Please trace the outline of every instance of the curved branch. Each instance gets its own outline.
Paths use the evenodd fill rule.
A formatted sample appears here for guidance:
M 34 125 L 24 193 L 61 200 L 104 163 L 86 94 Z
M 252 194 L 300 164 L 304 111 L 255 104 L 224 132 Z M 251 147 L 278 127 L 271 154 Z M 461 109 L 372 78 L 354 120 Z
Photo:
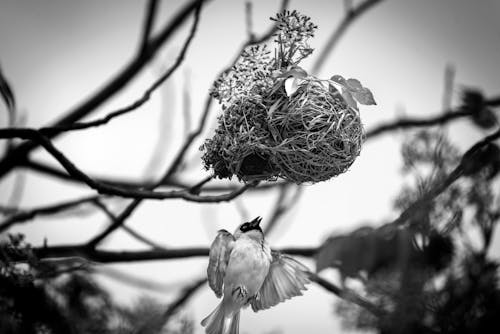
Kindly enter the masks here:
M 158 5 L 158 0 L 149 0 L 147 4 L 147 9 L 144 24 L 142 35 L 140 43 L 139 54 L 141 54 L 145 52 L 147 48 L 148 43 L 154 23 Z
M 87 129 L 91 127 L 97 127 L 106 124 L 114 118 L 125 114 L 135 110 L 147 102 L 155 90 L 162 84 L 174 73 L 184 60 L 187 50 L 190 45 L 198 26 L 200 15 L 200 6 L 195 11 L 194 20 L 188 36 L 174 64 L 148 88 L 138 100 L 127 106 L 110 113 L 104 117 L 93 121 L 73 123 L 69 125 L 64 125 L 52 127 L 44 127 L 39 129 L 40 133 L 50 136 L 52 134 L 59 133 L 65 131 L 78 130 Z M 150 3 L 156 3 L 156 1 L 154 0 Z
M 91 188 L 96 190 L 102 194 L 119 196 L 127 198 L 146 199 L 166 199 L 179 198 L 189 201 L 205 203 L 214 202 L 228 201 L 239 195 L 249 188 L 256 185 L 255 183 L 245 185 L 227 194 L 207 196 L 202 196 L 193 194 L 188 190 L 160 191 L 155 191 L 144 189 L 129 189 L 103 183 L 93 179 L 83 172 L 77 167 L 61 152 L 54 146 L 48 138 L 36 130 L 27 128 L 18 128 L 16 129 L 0 129 L 0 138 L 13 138 L 13 137 L 32 140 L 37 142 L 60 163 L 71 176 L 85 183 Z M 164 177 L 161 181 L 160 184 L 165 180 L 171 177 L 180 163 L 187 149 L 196 136 L 201 130 L 195 132 L 189 137 Z M 152 190 L 158 185 L 155 185 Z
M 135 56 L 130 63 L 107 84 L 99 91 L 88 99 L 75 109 L 70 111 L 53 123 L 50 127 L 57 127 L 72 124 L 86 116 L 92 112 L 119 91 L 126 86 L 153 57 L 162 45 L 169 40 L 191 13 L 197 9 L 203 2 L 203 0 L 193 0 L 183 7 L 165 27 L 160 32 L 157 37 L 153 38 L 148 44 L 147 49 L 142 53 Z M 39 146 L 41 142 L 27 142 L 17 146 L 13 149 L 0 160 L 0 179 L 15 167 L 25 161 L 29 153 Z M 53 138 L 60 133 L 51 133 L 48 138 Z
M 366 139 L 372 139 L 385 133 L 401 129 L 418 127 L 422 127 L 439 125 L 443 125 L 452 121 L 465 117 L 472 116 L 472 112 L 459 110 L 447 110 L 440 114 L 429 118 L 405 118 L 389 122 L 379 125 L 372 129 L 366 132 Z M 500 105 L 500 95 L 489 99 L 485 101 L 485 106 L 495 107 Z
M 81 198 L 47 206 L 35 208 L 27 210 L 21 210 L 15 213 L 0 223 L 0 233 L 6 230 L 12 226 L 12 225 L 28 221 L 40 215 L 49 215 L 61 212 L 75 207 L 84 204 L 93 202 L 100 197 L 98 195 L 94 195 Z
M 309 278 L 316 283 L 322 287 L 326 290 L 345 300 L 353 303 L 365 309 L 377 317 L 382 317 L 386 315 L 384 311 L 377 306 L 366 299 L 362 297 L 352 290 L 345 288 L 341 288 L 326 280 L 315 273 L 309 272 Z

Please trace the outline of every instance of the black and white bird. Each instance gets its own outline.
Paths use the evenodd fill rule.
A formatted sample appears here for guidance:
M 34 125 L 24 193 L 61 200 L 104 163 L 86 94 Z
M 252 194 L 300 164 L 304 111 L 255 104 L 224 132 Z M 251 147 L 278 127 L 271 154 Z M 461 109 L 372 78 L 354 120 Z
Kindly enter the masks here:
M 257 217 L 253 220 L 240 225 L 233 235 L 225 230 L 220 230 L 211 246 L 207 271 L 209 285 L 218 298 L 223 297 L 219 305 L 201 323 L 205 328 L 206 334 L 239 334 L 239 328 L 240 308 L 250 305 L 254 312 L 269 308 L 295 296 L 302 295 L 301 290 L 306 290 L 305 285 L 310 282 L 307 267 L 290 257 L 275 251 L 271 251 L 260 227 L 261 218 Z

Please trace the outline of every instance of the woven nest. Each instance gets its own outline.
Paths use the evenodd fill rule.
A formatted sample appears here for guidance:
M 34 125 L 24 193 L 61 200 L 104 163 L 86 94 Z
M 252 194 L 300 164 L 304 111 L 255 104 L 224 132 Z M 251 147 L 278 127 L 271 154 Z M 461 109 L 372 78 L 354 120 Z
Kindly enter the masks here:
M 241 180 L 247 181 L 260 180 L 274 180 L 279 177 L 295 183 L 313 183 L 327 180 L 346 171 L 352 164 L 360 152 L 363 136 L 363 130 L 358 111 L 348 106 L 339 92 L 333 87 L 313 77 L 307 77 L 289 98 L 282 88 L 268 97 L 245 98 L 235 102 L 223 110 L 223 114 L 219 118 L 219 125 L 212 139 L 208 139 L 202 147 L 205 151 L 203 158 L 206 168 L 213 168 L 215 175 L 221 178 L 229 178 L 235 175 Z

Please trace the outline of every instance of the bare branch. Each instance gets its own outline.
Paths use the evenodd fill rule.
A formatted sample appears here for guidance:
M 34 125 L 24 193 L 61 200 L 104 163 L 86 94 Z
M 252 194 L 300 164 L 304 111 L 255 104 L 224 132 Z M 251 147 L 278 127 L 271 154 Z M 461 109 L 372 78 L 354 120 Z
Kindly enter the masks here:
M 192 12 L 198 9 L 204 0 L 193 0 L 181 9 L 174 17 L 158 34 L 155 38 L 151 39 L 145 52 L 134 57 L 130 63 L 107 84 L 99 91 L 73 110 L 67 113 L 49 127 L 67 126 L 76 122 L 92 112 L 119 91 L 136 76 L 143 67 L 151 60 L 162 45 L 167 42 Z M 29 153 L 40 146 L 41 142 L 30 141 L 17 146 L 0 160 L 0 178 L 25 161 Z M 55 138 L 59 133 L 51 133 L 48 138 Z
M 155 90 L 159 87 L 174 73 L 184 60 L 187 51 L 196 32 L 199 21 L 200 6 L 195 11 L 193 23 L 188 36 L 176 60 L 172 66 L 166 70 L 164 74 L 157 79 L 143 94 L 138 100 L 127 106 L 110 113 L 104 117 L 90 122 L 85 122 L 73 123 L 69 125 L 64 125 L 52 127 L 48 127 L 40 128 L 39 131 L 43 134 L 48 136 L 65 131 L 78 130 L 87 129 L 91 127 L 97 127 L 106 124 L 114 118 L 125 114 L 135 110 L 147 102 Z
M 145 189 L 129 189 L 103 183 L 93 179 L 83 172 L 77 167 L 61 152 L 55 147 L 47 137 L 32 129 L 26 128 L 20 128 L 18 129 L 0 129 L 0 138 L 10 138 L 14 137 L 33 140 L 39 142 L 65 169 L 71 176 L 87 184 L 88 186 L 102 194 L 119 196 L 127 198 L 154 199 L 159 199 L 180 198 L 190 201 L 207 203 L 212 202 L 228 201 L 239 195 L 248 188 L 257 185 L 254 183 L 245 185 L 230 193 L 221 195 L 207 196 L 199 196 L 191 193 L 185 190 L 177 190 L 164 192 Z M 201 131 L 201 128 L 206 118 L 206 112 L 200 123 L 200 128 L 192 134 L 188 138 L 169 169 L 163 178 L 156 184 L 149 189 L 153 189 L 171 177 L 175 171 L 191 143 Z
M 137 240 L 155 249 L 164 249 L 166 248 L 145 237 L 131 228 L 125 224 L 121 222 L 120 227 L 131 236 Z M 116 222 L 119 218 L 114 215 L 105 204 L 98 199 L 92 202 L 102 210 L 110 220 L 112 224 Z
M 50 166 L 43 163 L 30 160 L 23 165 L 26 168 L 63 180 L 76 183 L 81 183 L 81 181 L 75 179 L 63 171 Z M 101 177 L 91 176 L 90 177 L 103 183 L 110 184 L 120 187 L 127 188 L 146 188 L 153 185 L 156 182 L 152 180 L 136 181 L 124 179 L 105 178 Z M 237 190 L 239 188 L 239 184 L 229 184 L 225 185 L 209 185 L 202 188 L 203 192 L 225 192 Z M 265 191 L 275 187 L 279 187 L 288 182 L 284 181 L 278 182 L 262 182 L 257 186 L 248 190 L 250 191 Z M 160 186 L 167 187 L 171 187 L 187 189 L 193 186 L 186 183 L 175 179 L 165 180 Z
M 378 317 L 383 317 L 386 313 L 368 300 L 362 297 L 352 290 L 345 288 L 341 288 L 326 280 L 321 277 L 315 273 L 309 272 L 309 278 L 316 283 L 322 287 L 326 290 L 345 300 L 353 303 L 365 309 L 374 315 Z
M 369 9 L 383 0 L 365 0 L 356 7 L 349 10 L 346 14 L 343 19 L 337 27 L 329 38 L 326 44 L 321 51 L 316 61 L 313 66 L 312 71 L 313 74 L 317 74 L 320 70 L 326 60 L 329 56 L 339 40 L 351 24 Z
M 158 0 L 148 0 L 147 7 L 145 19 L 142 35 L 140 43 L 139 54 L 141 54 L 145 52 L 147 48 L 148 43 L 154 23 L 157 10 Z
M 419 127 L 425 127 L 439 125 L 443 125 L 460 118 L 471 116 L 471 112 L 458 110 L 447 110 L 437 116 L 426 118 L 406 118 L 386 123 L 367 131 L 366 135 L 366 139 L 371 139 L 385 133 L 400 129 Z M 499 96 L 486 100 L 484 105 L 495 107 L 500 105 L 500 96 Z
M 293 206 L 297 204 L 301 194 L 302 194 L 303 188 L 299 186 L 293 186 L 290 184 L 285 184 L 280 187 L 280 192 L 276 203 L 273 211 L 263 232 L 267 235 L 272 231 L 280 220 L 283 215 L 290 210 Z M 287 197 L 292 187 L 295 191 L 293 195 L 287 202 Z
M 94 202 L 100 196 L 89 196 L 52 205 L 48 206 L 40 207 L 27 210 L 21 210 L 17 212 L 0 223 L 0 232 L 5 231 L 13 225 L 19 223 L 26 222 L 40 215 L 50 215 L 58 213 L 75 207 L 80 205 Z
M 208 280 L 203 277 L 186 286 L 178 297 L 175 301 L 171 303 L 163 315 L 163 325 L 167 323 L 168 321 L 178 310 L 198 289 L 204 286 L 207 281 Z M 159 330 L 163 327 L 161 323 L 158 327 Z

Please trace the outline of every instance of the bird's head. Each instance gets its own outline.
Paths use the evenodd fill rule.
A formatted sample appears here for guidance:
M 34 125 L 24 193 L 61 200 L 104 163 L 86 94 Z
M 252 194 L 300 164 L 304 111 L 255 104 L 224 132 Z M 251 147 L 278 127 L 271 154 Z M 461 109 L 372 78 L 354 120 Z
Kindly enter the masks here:
M 257 217 L 250 222 L 246 222 L 240 225 L 236 230 L 234 234 L 234 236 L 236 239 L 243 235 L 259 240 L 263 238 L 263 232 L 260 226 L 260 223 L 262 219 L 261 217 Z

